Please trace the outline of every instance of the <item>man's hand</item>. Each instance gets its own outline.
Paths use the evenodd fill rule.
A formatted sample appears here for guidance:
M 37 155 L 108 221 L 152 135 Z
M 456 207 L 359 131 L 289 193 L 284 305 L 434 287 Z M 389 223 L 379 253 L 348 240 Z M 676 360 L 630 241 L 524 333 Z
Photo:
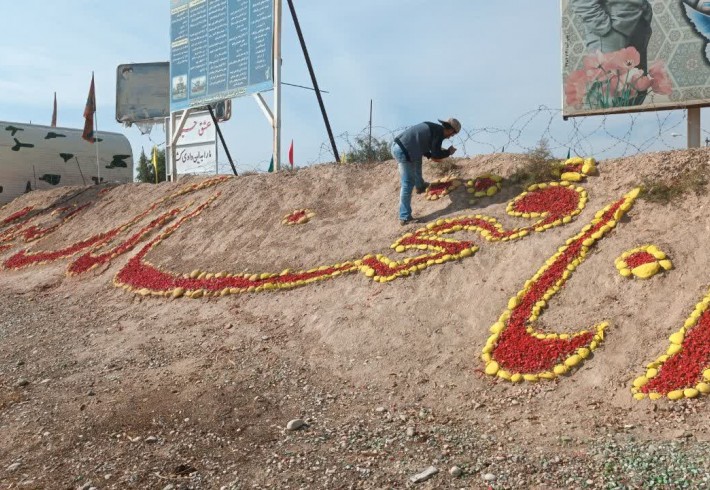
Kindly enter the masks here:
M 457 150 L 455 147 L 451 146 L 450 146 L 448 150 L 449 154 L 449 155 L 453 155 Z

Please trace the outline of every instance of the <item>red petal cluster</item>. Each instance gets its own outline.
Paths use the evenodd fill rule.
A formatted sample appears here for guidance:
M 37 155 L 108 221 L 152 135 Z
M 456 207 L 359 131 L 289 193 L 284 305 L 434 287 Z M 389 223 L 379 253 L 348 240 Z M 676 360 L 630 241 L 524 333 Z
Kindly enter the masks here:
M 52 226 L 46 228 L 42 228 L 36 225 L 31 226 L 23 231 L 22 235 L 25 242 L 30 242 L 35 241 L 54 232 L 60 227 L 83 211 L 93 203 L 89 202 L 83 205 L 78 207 L 70 212 L 58 223 Z M 57 211 L 64 212 L 72 207 L 64 207 Z M 55 210 L 52 214 L 56 214 Z
M 69 275 L 77 275 L 85 272 L 99 265 L 108 263 L 114 258 L 131 250 L 147 235 L 154 230 L 161 227 L 180 212 L 180 209 L 173 209 L 157 218 L 127 239 L 111 249 L 101 254 L 95 254 L 89 252 L 81 256 L 71 263 L 68 269 Z
M 654 392 L 666 395 L 672 391 L 692 387 L 703 380 L 703 371 L 710 366 L 710 310 L 703 312 L 696 325 L 685 335 L 681 351 L 673 355 L 665 361 L 659 369 L 658 375 L 650 379 L 648 383 L 641 387 L 640 391 L 644 393 L 650 393 Z
M 427 189 L 427 195 L 434 196 L 441 196 L 445 195 L 450 192 L 451 189 L 454 184 L 454 181 L 447 181 L 443 182 L 435 182 L 431 183 Z
M 297 210 L 287 216 L 286 219 L 289 223 L 296 223 L 302 218 L 306 217 L 306 210 Z
M 1 221 L 0 222 L 3 225 L 11 223 L 22 218 L 34 209 L 34 206 L 29 206 L 20 210 L 6 218 Z
M 565 164 L 561 166 L 561 173 L 573 172 L 578 173 L 582 173 L 583 168 L 584 164 L 583 163 L 580 163 L 576 164 Z
M 616 212 L 624 202 L 623 198 L 605 212 L 600 221 L 569 244 L 566 248 L 542 274 L 537 280 L 532 283 L 506 322 L 507 327 L 501 334 L 494 352 L 494 357 L 501 367 L 514 373 L 535 373 L 549 370 L 572 354 L 579 348 L 590 343 L 595 333 L 589 332 L 567 339 L 540 339 L 527 333 L 527 321 L 531 316 L 536 303 L 544 299 L 545 294 L 557 284 L 562 282 L 564 273 L 575 259 L 579 259 L 584 248 L 583 242 L 612 220 Z
M 521 213 L 548 213 L 553 220 L 571 214 L 578 209 L 580 198 L 579 194 L 573 187 L 567 186 L 550 186 L 543 189 L 539 189 L 530 192 L 515 201 L 512 207 L 514 211 Z
M 490 178 L 486 177 L 479 177 L 475 179 L 474 178 L 473 187 L 476 191 L 487 191 L 488 189 L 497 185 L 496 181 Z
M 653 255 L 648 252 L 644 251 L 639 251 L 631 255 L 624 259 L 629 269 L 633 269 L 639 266 L 649 263 L 656 262 L 657 260 Z

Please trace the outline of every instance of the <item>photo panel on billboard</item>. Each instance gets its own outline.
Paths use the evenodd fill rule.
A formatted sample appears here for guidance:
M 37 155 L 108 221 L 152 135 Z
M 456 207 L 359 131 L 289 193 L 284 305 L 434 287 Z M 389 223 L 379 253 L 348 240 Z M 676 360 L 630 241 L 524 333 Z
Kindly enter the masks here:
M 562 26 L 563 113 L 564 117 L 622 112 L 635 112 L 710 105 L 710 2 L 697 0 L 561 0 Z

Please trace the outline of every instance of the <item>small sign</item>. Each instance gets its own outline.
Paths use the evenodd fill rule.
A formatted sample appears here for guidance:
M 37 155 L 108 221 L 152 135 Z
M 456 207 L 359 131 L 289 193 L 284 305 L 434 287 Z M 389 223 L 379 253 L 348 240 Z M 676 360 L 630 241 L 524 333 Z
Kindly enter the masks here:
M 188 117 L 176 147 L 176 166 L 178 175 L 217 173 L 217 131 L 209 112 L 193 112 Z M 172 174 L 172 165 L 169 165 L 169 173 Z M 178 113 L 176 120 L 181 119 Z M 168 124 L 171 119 L 167 119 Z
M 209 113 L 199 113 L 197 114 L 191 114 L 188 118 L 179 140 L 178 146 L 190 145 L 199 143 L 216 142 L 216 128 Z
M 186 146 L 178 146 L 176 150 L 177 167 L 178 175 L 191 174 L 195 174 L 214 173 L 217 165 L 217 156 L 216 145 L 212 143 L 196 144 Z

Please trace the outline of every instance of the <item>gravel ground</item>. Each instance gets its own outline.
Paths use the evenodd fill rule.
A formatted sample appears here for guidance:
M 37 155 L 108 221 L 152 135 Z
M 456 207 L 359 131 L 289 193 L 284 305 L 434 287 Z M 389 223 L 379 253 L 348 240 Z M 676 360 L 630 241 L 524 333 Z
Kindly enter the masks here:
M 710 484 L 709 446 L 685 430 L 673 440 L 650 440 L 645 427 L 620 426 L 612 413 L 587 437 L 566 436 L 525 439 L 505 428 L 515 421 L 504 408 L 520 408 L 514 399 L 482 397 L 468 403 L 467 411 L 431 405 L 398 394 L 396 383 L 389 387 L 358 383 L 316 370 L 287 350 L 286 335 L 257 335 L 255 339 L 236 334 L 233 323 L 192 333 L 175 342 L 169 330 L 147 334 L 142 343 L 113 356 L 97 346 L 120 334 L 121 317 L 145 314 L 148 303 L 136 303 L 119 312 L 104 311 L 98 300 L 92 314 L 76 315 L 84 305 L 72 297 L 48 291 L 36 297 L 7 294 L 0 296 L 0 429 L 1 488 L 154 488 L 159 489 L 332 488 L 707 488 Z M 663 413 L 664 420 L 689 416 L 697 406 L 677 403 Z M 535 387 L 526 391 L 529 402 L 545 394 L 547 389 Z M 412 478 L 432 466 L 430 478 L 415 484 Z

